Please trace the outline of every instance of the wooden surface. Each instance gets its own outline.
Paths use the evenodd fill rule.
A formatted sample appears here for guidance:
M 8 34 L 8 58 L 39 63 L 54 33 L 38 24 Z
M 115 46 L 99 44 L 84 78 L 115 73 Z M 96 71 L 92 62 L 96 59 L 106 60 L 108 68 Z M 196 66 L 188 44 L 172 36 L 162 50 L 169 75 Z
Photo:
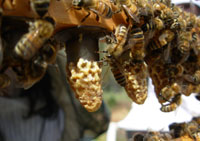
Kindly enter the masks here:
M 86 16 L 88 12 L 83 9 L 79 10 L 77 10 L 71 7 L 71 0 L 51 0 L 51 1 L 48 14 L 56 21 L 56 31 L 60 30 L 64 28 L 70 27 L 83 25 L 90 26 L 96 26 L 100 27 L 105 28 L 110 31 L 111 31 L 119 24 L 127 24 L 126 20 L 126 16 L 123 11 L 113 15 L 111 19 L 107 19 L 100 17 L 100 21 L 96 21 L 96 16 L 92 11 L 91 14 L 85 21 L 81 23 L 81 20 Z M 0 5 L 3 9 L 4 10 L 3 15 L 8 16 L 17 16 L 33 18 L 38 18 L 37 14 L 34 13 L 31 8 L 29 4 L 29 0 L 12 0 L 14 1 L 9 0 L 5 0 L 4 4 Z M 112 10 L 116 12 L 117 8 L 114 4 L 109 2 L 109 0 L 104 0 L 105 3 L 112 7 Z M 3 0 L 0 0 L 0 4 L 1 2 Z

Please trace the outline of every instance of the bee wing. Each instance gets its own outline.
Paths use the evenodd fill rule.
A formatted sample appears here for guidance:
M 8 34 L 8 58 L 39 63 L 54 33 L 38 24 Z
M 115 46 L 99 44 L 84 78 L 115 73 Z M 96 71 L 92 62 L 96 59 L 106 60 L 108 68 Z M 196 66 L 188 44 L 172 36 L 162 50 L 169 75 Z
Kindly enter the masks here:
M 137 23 L 139 23 L 139 17 L 138 19 L 137 15 L 134 14 L 126 5 L 122 5 L 123 8 L 128 15 Z
M 123 52 L 124 52 L 134 47 L 134 46 L 136 42 L 132 40 L 129 40 L 127 44 L 123 47 Z
M 170 60 L 170 53 L 171 49 L 170 46 L 171 48 L 171 43 L 169 43 L 167 47 L 164 51 L 164 60 L 167 62 L 171 61 Z
M 107 67 L 106 65 L 102 70 L 102 89 L 103 89 L 108 85 L 110 84 L 108 83 L 109 81 L 110 75 L 110 70 L 109 72 L 110 67 L 107 63 Z
M 196 83 L 195 82 L 194 78 L 195 79 L 193 76 L 186 74 L 182 76 L 184 77 L 183 78 L 187 81 L 192 83 Z

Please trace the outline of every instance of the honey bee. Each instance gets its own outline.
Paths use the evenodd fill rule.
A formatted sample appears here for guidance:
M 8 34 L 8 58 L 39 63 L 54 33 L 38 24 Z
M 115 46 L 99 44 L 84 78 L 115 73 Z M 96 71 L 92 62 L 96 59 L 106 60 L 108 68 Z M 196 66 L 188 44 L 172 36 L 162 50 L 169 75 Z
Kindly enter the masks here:
M 35 20 L 34 22 L 30 22 L 29 25 L 30 25 L 29 30 L 29 32 L 22 36 L 22 37 L 17 43 L 14 48 L 14 53 L 18 56 L 24 59 L 24 60 L 28 60 L 32 58 L 43 45 L 46 40 L 50 38 L 53 34 L 54 29 L 53 24 L 45 20 Z
M 82 8 L 88 12 L 88 14 L 80 21 L 83 22 L 90 16 L 90 13 L 91 15 L 90 11 L 94 12 L 96 15 L 96 20 L 99 21 L 99 16 L 102 16 L 104 18 L 111 18 L 113 14 L 111 7 L 104 2 L 100 0 L 99 1 L 95 0 L 73 0 L 72 3 L 72 7 L 78 10 L 82 9 Z
M 115 32 L 113 36 L 106 36 L 105 38 L 107 45 L 107 51 L 104 52 L 108 54 L 105 59 L 109 64 L 111 66 L 111 70 L 113 74 L 115 79 L 118 83 L 119 85 L 123 86 L 127 85 L 126 84 L 125 76 L 124 76 L 122 68 L 125 63 L 128 59 L 128 58 L 126 57 L 130 55 L 126 53 L 128 52 L 124 50 L 124 45 L 126 41 L 128 32 L 128 29 L 123 25 L 119 25 L 115 30 Z
M 175 95 L 172 99 L 173 100 L 169 102 L 171 103 L 164 105 L 163 103 L 162 106 L 160 109 L 162 112 L 169 112 L 173 111 L 180 105 L 182 101 L 181 96 L 181 94 L 179 94 Z
M 145 136 L 144 134 L 140 133 L 134 133 L 132 137 L 132 141 L 143 141 Z
M 186 133 L 187 132 L 189 136 L 195 140 L 200 140 L 200 132 L 198 123 L 195 121 L 190 121 L 190 122 L 186 124 L 185 129 Z
M 30 0 L 30 5 L 33 11 L 39 15 L 41 17 L 42 17 L 47 13 L 49 6 L 50 0 Z
M 169 125 L 169 129 L 174 138 L 178 138 L 184 135 L 185 133 L 184 128 L 186 124 L 185 122 L 181 123 L 173 123 Z
M 161 29 L 165 28 L 165 26 L 163 22 L 160 18 L 156 17 L 155 19 L 154 17 L 155 27 L 157 30 L 161 30 Z
M 148 14 L 152 14 L 150 13 L 149 12 L 151 8 L 150 9 L 150 4 L 147 4 L 149 3 L 145 0 L 134 0 L 135 4 L 136 2 L 137 7 L 139 7 L 139 12 L 141 15 L 148 16 Z
M 42 59 L 40 56 L 38 56 L 31 61 L 32 62 L 27 62 L 20 66 L 15 66 L 12 68 L 13 70 L 16 74 L 17 78 L 17 82 L 19 86 L 25 88 L 23 89 L 27 89 L 31 87 L 43 77 L 47 69 L 48 64 L 43 60 Z
M 159 132 L 155 132 L 151 131 L 152 132 L 147 133 L 144 138 L 145 141 L 164 141 L 164 140 Z
M 191 47 L 190 44 L 192 40 L 192 36 L 191 32 L 187 31 L 181 31 L 180 33 L 179 31 L 178 42 L 178 49 L 180 52 L 182 56 L 180 63 L 184 62 L 189 56 L 190 51 Z
M 133 60 L 134 61 L 138 62 L 143 61 L 145 55 L 144 42 L 144 36 L 143 32 L 141 28 L 132 28 L 129 33 L 128 44 L 129 47 L 130 45 L 131 53 L 131 57 Z
M 137 6 L 134 4 L 136 3 L 134 3 L 130 0 L 116 0 L 116 2 L 119 8 L 124 10 L 125 12 L 128 16 L 129 17 L 131 17 L 131 19 L 138 23 L 139 23 L 139 17 L 138 19 L 139 13 Z

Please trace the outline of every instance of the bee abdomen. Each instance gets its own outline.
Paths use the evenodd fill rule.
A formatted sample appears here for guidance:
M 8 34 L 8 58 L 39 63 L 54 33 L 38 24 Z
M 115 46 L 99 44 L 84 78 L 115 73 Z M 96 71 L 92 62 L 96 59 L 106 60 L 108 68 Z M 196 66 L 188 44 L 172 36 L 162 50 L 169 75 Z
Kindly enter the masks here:
M 98 2 L 99 5 L 98 5 L 96 10 L 100 12 L 98 13 L 103 16 L 105 18 L 111 18 L 113 13 L 111 8 L 105 3 L 104 3 L 101 1 Z
M 146 32 L 154 30 L 155 28 L 154 24 L 146 23 L 147 24 L 143 24 L 141 28 L 144 32 Z
M 149 47 L 151 50 L 155 50 L 161 48 L 160 44 L 159 44 L 158 40 L 153 40 L 149 43 Z
M 32 0 L 31 2 L 31 6 L 34 11 L 41 17 L 42 17 L 47 13 L 50 1 L 51 0 Z
M 116 64 L 113 62 L 111 64 L 110 62 L 111 68 L 111 70 L 114 76 L 114 77 L 118 84 L 124 87 L 126 85 L 126 81 L 125 77 L 120 71 Z

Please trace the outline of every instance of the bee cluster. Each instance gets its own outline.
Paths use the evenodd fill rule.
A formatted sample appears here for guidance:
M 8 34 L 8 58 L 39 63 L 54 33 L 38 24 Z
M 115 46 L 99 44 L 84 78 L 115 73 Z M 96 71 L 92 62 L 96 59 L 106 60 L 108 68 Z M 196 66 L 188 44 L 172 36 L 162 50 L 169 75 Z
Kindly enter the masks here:
M 187 122 L 177 123 L 173 123 L 169 125 L 169 133 L 161 132 L 156 132 L 150 131 L 146 133 L 134 133 L 132 139 L 134 141 L 140 141 L 138 140 L 149 141 L 155 140 L 164 141 L 170 140 L 177 141 L 185 141 L 200 140 L 200 128 L 199 130 L 200 122 L 200 117 L 194 117 L 191 121 Z
M 125 90 L 130 98 L 137 104 L 143 104 L 147 97 L 147 78 L 151 77 L 154 85 L 157 98 L 161 105 L 161 111 L 168 112 L 175 110 L 181 103 L 181 94 L 188 96 L 192 93 L 200 93 L 200 54 L 200 44 L 199 40 L 200 24 L 200 19 L 193 14 L 182 11 L 180 8 L 172 4 L 170 0 L 102 0 L 98 1 L 94 0 L 75 0 L 69 1 L 63 0 L 59 1 L 55 0 L 30 0 L 29 2 L 25 1 L 20 5 L 26 5 L 25 9 L 29 9 L 31 13 L 25 21 L 28 22 L 28 31 L 24 31 L 20 38 L 11 45 L 9 43 L 10 36 L 5 34 L 7 30 L 14 36 L 12 30 L 15 25 L 9 26 L 5 24 L 1 24 L 2 37 L 0 41 L 0 61 L 1 65 L 0 72 L 0 88 L 6 88 L 10 83 L 9 77 L 5 72 L 9 67 L 16 73 L 16 83 L 27 89 L 40 80 L 45 73 L 49 64 L 54 64 L 57 53 L 64 47 L 54 37 L 63 27 L 67 28 L 73 26 L 73 21 L 76 26 L 86 25 L 104 27 L 107 31 L 106 35 L 100 39 L 106 43 L 106 49 L 104 52 L 104 62 L 108 62 L 111 67 L 111 70 L 116 80 Z M 66 67 L 67 78 L 81 104 L 90 112 L 96 111 L 100 107 L 102 100 L 101 76 L 102 66 L 100 60 L 81 56 L 75 61 L 68 60 Z M 1 23 L 3 23 L 5 18 L 21 19 L 19 13 L 12 13 L 12 9 L 17 12 L 17 1 L 5 0 L 1 2 Z M 51 12 L 58 10 L 53 6 L 59 3 L 63 5 L 67 14 L 70 10 L 75 15 L 81 15 L 82 19 L 73 16 L 71 21 L 68 14 L 67 17 L 70 24 L 62 24 L 62 28 L 59 28 L 59 17 Z M 80 33 L 78 42 L 81 42 L 83 38 Z M 118 15 L 122 15 L 120 19 L 116 20 Z M 109 24 L 104 24 L 108 20 L 112 22 Z M 91 55 L 97 53 L 90 50 Z M 66 55 L 70 54 L 67 48 Z M 110 25 L 114 27 L 112 31 Z

